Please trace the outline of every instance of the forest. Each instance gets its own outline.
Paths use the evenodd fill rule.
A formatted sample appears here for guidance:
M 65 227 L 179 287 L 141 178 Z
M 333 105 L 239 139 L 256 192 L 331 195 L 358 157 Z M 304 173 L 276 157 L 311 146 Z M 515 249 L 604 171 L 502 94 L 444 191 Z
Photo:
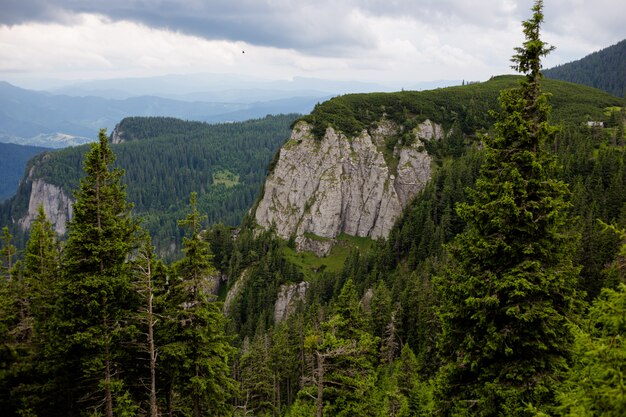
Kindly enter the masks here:
M 209 222 L 237 226 L 257 196 L 265 178 L 268 165 L 277 150 L 289 135 L 289 127 L 298 115 L 271 116 L 246 122 L 210 124 L 162 117 L 135 117 L 123 119 L 116 128 L 122 133 L 123 143 L 111 144 L 117 157 L 115 166 L 125 170 L 123 180 L 128 198 L 133 204 L 133 214 L 141 217 L 143 227 L 149 231 L 159 254 L 171 258 L 179 255 L 183 235 L 175 222 L 184 216 L 190 193 L 197 192 L 199 209 L 208 216 Z M 10 219 L 21 218 L 28 207 L 31 181 L 39 178 L 59 187 L 71 196 L 83 175 L 82 162 L 90 146 L 85 145 L 42 154 L 31 160 L 25 170 L 31 173 L 18 190 L 16 196 L 0 205 L 0 224 L 9 226 L 19 248 L 24 246 L 25 237 Z
M 0 341 L 0 408 L 9 416 L 623 416 L 626 412 L 626 346 L 623 339 L 626 328 L 626 102 L 594 90 L 542 79 L 541 60 L 552 48 L 540 39 L 543 1 L 536 0 L 531 18 L 523 23 L 525 43 L 514 51 L 512 62 L 520 77 L 499 77 L 482 87 L 475 84 L 432 92 L 342 96 L 320 105 L 304 119 L 314 124 L 316 135 L 331 125 L 350 135 L 372 126 L 383 114 L 409 126 L 430 117 L 463 132 L 426 145 L 437 167 L 430 181 L 399 218 L 388 239 L 377 240 L 342 236 L 330 255 L 320 258 L 295 251 L 294 241 L 278 239 L 271 230 L 259 230 L 248 212 L 237 229 L 208 218 L 195 189 L 188 189 L 184 208 L 176 212 L 183 253 L 175 260 L 163 260 L 151 240 L 152 231 L 135 216 L 121 163 L 123 148 L 111 145 L 104 131 L 81 157 L 83 178 L 74 184 L 75 212 L 65 241 L 59 241 L 42 209 L 20 254 L 8 228 L 4 228 L 1 247 Z M 280 288 L 303 283 L 308 290 L 295 310 L 277 320 L 274 307 Z M 230 184 L 243 172 L 230 166 L 211 172 L 213 181 Z M 603 121 L 605 127 L 586 125 L 588 120 Z M 126 145 L 141 144 L 139 136 Z
M 610 93 L 615 96 L 623 98 L 626 94 L 626 40 L 622 40 L 614 45 L 593 53 L 580 60 L 557 66 L 544 71 L 544 75 L 549 78 L 587 85 Z

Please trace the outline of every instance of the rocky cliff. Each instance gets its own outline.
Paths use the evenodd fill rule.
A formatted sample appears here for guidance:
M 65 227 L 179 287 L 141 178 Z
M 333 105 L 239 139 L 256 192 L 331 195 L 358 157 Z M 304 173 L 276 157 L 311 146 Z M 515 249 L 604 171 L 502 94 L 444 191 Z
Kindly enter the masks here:
M 277 299 L 274 306 L 274 322 L 279 323 L 288 318 L 295 310 L 300 302 L 304 301 L 310 284 L 305 281 L 295 284 L 283 284 L 279 289 Z
M 72 217 L 72 201 L 68 195 L 59 187 L 55 185 L 47 183 L 41 179 L 33 179 L 32 183 L 27 212 L 23 217 L 18 220 L 19 228 L 23 231 L 27 231 L 35 218 L 37 217 L 39 206 L 43 205 L 44 211 L 48 219 L 52 224 L 56 232 L 60 235 L 65 234 L 67 224 Z
M 309 124 L 301 120 L 295 125 L 290 140 L 281 148 L 276 165 L 266 180 L 263 196 L 255 212 L 256 223 L 265 228 L 274 227 L 278 235 L 286 239 L 294 237 L 300 250 L 313 250 L 321 256 L 329 251 L 335 237 L 342 233 L 355 236 L 376 238 L 387 237 L 395 221 L 409 202 L 424 186 L 431 176 L 431 158 L 424 149 L 423 141 L 441 139 L 445 133 L 440 126 L 428 120 L 418 125 L 410 134 L 410 143 L 406 144 L 400 139 L 406 136 L 399 126 L 387 120 L 377 123 L 377 128 L 364 131 L 356 137 L 349 137 L 329 127 L 321 140 L 315 137 Z

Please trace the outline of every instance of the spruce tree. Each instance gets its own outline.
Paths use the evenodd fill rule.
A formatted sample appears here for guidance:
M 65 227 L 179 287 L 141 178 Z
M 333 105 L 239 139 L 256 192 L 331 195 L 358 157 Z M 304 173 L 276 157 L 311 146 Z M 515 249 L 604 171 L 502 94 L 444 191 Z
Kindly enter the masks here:
M 2 247 L 0 250 L 0 277 L 4 278 L 8 282 L 12 282 L 15 274 L 17 272 L 15 267 L 17 252 L 17 248 L 13 244 L 13 237 L 6 225 L 2 230 Z
M 226 320 L 221 310 L 221 303 L 214 300 L 212 278 L 216 273 L 211 263 L 211 253 L 202 228 L 203 217 L 198 211 L 196 203 L 196 193 L 191 193 L 191 210 L 186 219 L 179 221 L 180 226 L 187 228 L 187 234 L 183 240 L 183 258 L 172 266 L 174 278 L 171 293 L 172 312 L 171 317 L 175 319 L 176 327 L 174 340 L 163 347 L 163 361 L 169 361 L 168 368 L 174 382 L 173 388 L 184 402 L 179 405 L 194 417 L 230 415 L 231 411 L 229 401 L 236 391 L 235 381 L 230 376 L 229 360 L 234 356 L 234 350 L 225 333 Z
M 42 331 L 46 321 L 52 312 L 55 298 L 54 290 L 59 276 L 60 249 L 58 239 L 50 221 L 46 217 L 43 206 L 39 206 L 38 214 L 31 226 L 29 238 L 24 252 L 23 273 L 27 288 L 31 313 L 34 319 L 35 332 Z
M 506 416 L 530 415 L 554 404 L 554 391 L 566 368 L 573 337 L 567 324 L 575 312 L 577 269 L 571 261 L 572 237 L 565 235 L 568 187 L 554 178 L 555 161 L 544 149 L 545 142 L 552 139 L 557 129 L 548 123 L 550 109 L 546 95 L 541 92 L 541 58 L 552 50 L 539 36 L 543 20 L 542 1 L 537 0 L 532 8 L 533 17 L 523 23 L 526 40 L 513 57 L 514 69 L 526 75 L 518 88 L 501 92 L 500 111 L 496 114 L 495 135 L 483 138 L 486 157 L 479 179 L 469 194 L 470 202 L 457 205 L 458 214 L 468 225 L 449 247 L 453 260 L 444 277 L 439 280 L 438 287 L 442 301 L 439 312 L 442 328 L 440 348 L 445 364 L 440 371 L 437 392 L 437 409 L 441 415 Z
M 19 408 L 19 402 L 15 397 L 14 391 L 18 380 L 16 375 L 24 356 L 22 350 L 20 325 L 22 321 L 20 316 L 19 287 L 15 259 L 18 250 L 12 243 L 12 236 L 7 227 L 3 227 L 0 242 L 0 409 L 10 415 L 16 415 Z
M 575 353 L 576 361 L 569 373 L 569 377 L 561 389 L 561 415 L 567 416 L 586 417 L 597 416 L 616 417 L 626 415 L 626 391 L 623 386 L 626 375 L 626 343 L 624 339 L 626 332 L 626 284 L 620 283 L 616 289 L 604 288 L 601 294 L 593 303 L 581 329 L 577 329 L 576 336 Z
M 165 267 L 162 261 L 157 258 L 150 235 L 146 233 L 133 260 L 132 274 L 132 283 L 135 290 L 140 295 L 141 301 L 136 316 L 136 320 L 143 334 L 137 342 L 140 347 L 139 350 L 148 357 L 149 369 L 149 384 L 145 384 L 149 389 L 148 409 L 150 417 L 158 417 L 159 413 L 157 398 L 157 362 L 159 345 L 157 339 L 158 332 L 156 330 L 163 304 L 166 276 Z
M 303 387 L 300 391 L 291 411 L 291 415 L 340 416 L 375 416 L 381 407 L 375 388 L 376 378 L 375 366 L 376 360 L 376 349 L 380 341 L 365 330 L 365 322 L 353 281 L 348 279 L 341 290 L 333 314 L 309 334 L 304 341 L 304 346 L 309 354 L 310 371 L 303 379 Z
M 59 367 L 57 374 L 66 403 L 71 408 L 64 413 L 71 414 L 76 410 L 90 410 L 110 417 L 119 413 L 132 411 L 124 378 L 125 361 L 129 361 L 127 343 L 133 328 L 129 320 L 136 309 L 136 295 L 131 286 L 128 258 L 131 253 L 137 225 L 131 217 L 131 204 L 127 202 L 124 187 L 121 182 L 122 170 L 111 168 L 115 159 L 104 130 L 100 130 L 98 142 L 92 144 L 84 162 L 85 178 L 81 180 L 79 189 L 74 194 L 76 200 L 73 207 L 74 216 L 69 225 L 69 232 L 62 259 L 62 275 L 53 323 L 55 334 L 55 351 Z
M 39 206 L 37 216 L 31 225 L 29 238 L 24 251 L 21 281 L 14 298 L 20 304 L 20 332 L 22 336 L 20 342 L 20 350 L 22 354 L 21 362 L 19 366 L 19 381 L 16 385 L 14 391 L 19 400 L 20 408 L 19 413 L 33 412 L 39 414 L 46 414 L 47 400 L 47 383 L 49 366 L 46 362 L 45 352 L 50 340 L 54 335 L 49 332 L 48 323 L 56 298 L 55 288 L 58 282 L 60 254 L 57 236 L 44 212 L 43 206 Z

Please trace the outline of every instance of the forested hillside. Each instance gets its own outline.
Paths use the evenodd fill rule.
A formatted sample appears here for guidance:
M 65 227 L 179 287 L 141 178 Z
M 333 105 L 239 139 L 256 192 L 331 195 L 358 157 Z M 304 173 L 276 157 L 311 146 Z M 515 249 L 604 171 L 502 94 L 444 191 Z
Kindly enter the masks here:
M 544 75 L 549 78 L 572 82 L 589 86 L 608 92 L 618 97 L 624 97 L 626 94 L 626 40 L 622 40 L 616 44 L 591 54 L 579 60 L 564 64 L 550 69 L 544 70 Z
M 622 324 L 608 325 L 610 307 L 618 318 L 624 296 L 623 234 L 615 231 L 626 227 L 626 162 L 623 102 L 592 88 L 544 79 L 539 84 L 551 97 L 529 94 L 537 102 L 529 106 L 524 95 L 538 82 L 536 60 L 528 77 L 497 77 L 487 83 L 420 93 L 346 95 L 321 104 L 305 119 L 316 127 L 318 138 L 328 125 L 352 135 L 375 126 L 383 114 L 408 128 L 427 118 L 449 127 L 456 123 L 466 135 L 465 141 L 453 136 L 425 145 L 436 158 L 437 170 L 425 190 L 411 204 L 385 241 L 373 242 L 343 235 L 329 256 L 321 258 L 293 251 L 293 242 L 278 240 L 269 232 L 255 238 L 250 224 L 234 243 L 224 239 L 218 227 L 210 233 L 215 265 L 231 277 L 226 305 L 241 352 L 236 367 L 243 394 L 235 405 L 253 414 L 276 413 L 293 416 L 350 415 L 534 415 L 533 411 L 522 412 L 526 400 L 553 415 L 575 415 L 578 408 L 595 415 L 624 406 L 623 394 L 601 406 L 602 390 L 620 390 L 602 372 L 624 375 L 624 366 L 610 360 L 623 354 L 623 345 L 615 346 L 606 359 L 589 360 L 567 374 L 566 365 L 573 355 L 604 357 L 590 346 L 607 346 L 610 337 L 624 332 Z M 543 138 L 526 136 L 524 123 L 518 115 L 537 107 Z M 544 215 L 530 213 L 516 218 L 518 210 L 531 210 L 550 210 L 555 223 L 543 224 L 541 233 L 524 222 L 524 217 L 541 219 Z M 587 317 L 584 306 L 602 295 L 593 308 L 605 315 Z M 577 323 L 585 315 L 575 339 L 563 323 L 568 320 Z M 522 200 L 549 196 L 549 200 L 526 207 Z M 533 185 L 515 184 L 527 175 L 541 178 Z M 591 323 L 608 323 L 597 333 L 585 334 Z M 502 88 L 502 112 L 490 113 Z M 292 303 L 291 313 L 285 320 L 278 307 Z M 517 187 L 546 187 L 542 192 L 517 191 Z M 606 128 L 586 126 L 589 120 L 605 122 Z M 593 382 L 584 382 L 580 372 L 593 372 Z M 544 326 L 555 334 L 535 336 Z M 527 87 L 505 92 L 522 80 Z M 549 346 L 537 346 L 536 340 L 552 340 Z M 526 146 L 535 146 L 530 163 Z M 522 178 L 516 168 L 528 163 Z M 297 295 L 301 288 L 307 288 L 305 298 Z M 489 132 L 487 137 L 473 135 L 477 131 Z M 558 381 L 569 380 L 561 392 Z M 547 373 L 530 377 L 539 368 Z M 553 245 L 547 251 L 534 245 Z M 574 388 L 578 382 L 589 391 Z
M 112 129 L 122 118 L 134 116 L 167 116 L 190 120 L 196 120 L 214 123 L 245 120 L 263 117 L 268 114 L 299 113 L 309 111 L 322 95 L 286 98 L 277 100 L 269 99 L 257 102 L 201 101 L 190 102 L 146 95 L 126 98 L 121 100 L 100 98 L 94 95 L 80 96 L 57 95 L 44 92 L 22 89 L 0 80 L 0 141 L 53 148 L 59 148 L 78 145 L 93 141 L 100 128 Z
M 0 177 L 2 180 L 0 183 L 0 202 L 14 195 L 20 180 L 23 176 L 25 167 L 29 159 L 35 155 L 43 152 L 47 150 L 46 148 L 0 143 Z
M 467 191 L 479 176 L 486 154 L 477 131 L 490 132 L 496 115 L 486 113 L 495 107 L 498 88 L 515 86 L 519 77 L 497 77 L 487 83 L 421 93 L 349 95 L 322 104 L 306 119 L 321 126 L 333 125 L 352 133 L 375 122 L 374 112 L 385 113 L 408 125 L 427 117 L 446 125 L 462 124 L 464 136 L 453 135 L 435 143 L 425 143 L 437 166 L 432 180 L 405 211 L 387 240 L 373 242 L 366 238 L 341 237 L 329 256 L 321 258 L 295 251 L 292 242 L 279 239 L 270 231 L 260 234 L 248 215 L 235 239 L 230 228 L 215 224 L 205 235 L 197 228 L 206 223 L 193 197 L 183 260 L 168 267 L 157 258 L 149 243 L 141 243 L 130 277 L 140 291 L 134 301 L 142 311 L 137 326 L 153 326 L 152 344 L 140 343 L 136 333 L 114 334 L 115 367 L 124 366 L 125 372 L 115 375 L 115 390 L 93 391 L 81 408 L 102 409 L 110 397 L 114 410 L 138 413 L 138 407 L 168 410 L 178 407 L 191 413 L 190 404 L 236 410 L 236 415 L 316 415 L 316 404 L 323 404 L 324 415 L 338 415 L 345 409 L 353 415 L 430 415 L 439 408 L 435 383 L 447 360 L 438 343 L 442 329 L 440 277 L 446 276 L 450 263 L 446 248 L 467 226 L 454 207 L 468 200 Z M 618 251 L 624 236 L 606 229 L 603 223 L 626 227 L 626 154 L 624 146 L 624 119 L 619 100 L 601 92 L 568 83 L 549 81 L 542 84 L 552 93 L 552 122 L 562 125 L 555 137 L 541 146 L 559 162 L 548 171 L 570 186 L 567 234 L 571 239 L 570 253 L 581 270 L 575 286 L 581 304 L 593 301 L 599 294 L 616 304 L 623 293 L 608 290 L 624 280 L 623 254 Z M 83 369 L 92 378 L 106 378 L 102 349 L 83 342 L 43 349 L 49 336 L 72 329 L 78 317 L 63 313 L 77 308 L 70 294 L 49 306 L 50 298 L 41 298 L 31 307 L 4 299 L 3 332 L 22 324 L 19 311 L 32 311 L 35 322 L 55 311 L 55 320 L 37 330 L 37 337 L 5 332 L 11 353 L 3 364 L 8 370 L 1 382 L 11 396 L 0 398 L 6 409 L 19 410 L 23 405 L 40 410 L 54 403 L 57 410 L 71 411 L 56 400 L 60 389 L 70 402 L 89 393 L 90 382 L 81 383 L 76 391 L 67 389 L 71 376 L 62 373 L 64 364 L 72 362 L 71 369 Z M 160 165 L 166 166 L 184 144 L 210 127 L 198 123 L 138 118 L 123 121 L 116 132 L 127 142 L 110 146 L 119 157 L 115 164 L 128 170 L 122 178 L 132 196 L 132 183 L 126 176 L 144 174 L 149 179 Z M 197 397 L 186 372 L 191 363 L 211 359 L 220 372 L 222 390 Z M 216 275 L 211 266 L 229 278 L 218 290 L 229 319 L 227 326 L 237 352 L 224 346 L 211 294 L 220 281 L 193 281 L 198 273 Z M 15 266 L 15 251 L 6 233 L 3 248 L 4 270 L 16 287 L 3 289 L 7 298 L 23 284 L 13 276 L 41 276 L 30 262 Z M 35 243 L 45 244 L 51 266 L 59 256 L 55 238 L 40 215 L 24 255 L 25 260 L 34 255 Z M 197 315 L 212 324 L 217 339 L 197 344 L 206 336 L 201 327 L 187 328 L 169 320 L 156 320 L 161 316 L 190 320 Z M 74 161 L 71 165 L 47 164 L 49 179 L 56 170 L 79 169 L 84 149 L 51 153 L 48 157 Z M 141 161 L 143 153 L 160 162 L 135 171 L 121 161 Z M 76 363 L 65 351 L 71 347 L 94 358 L 93 365 Z M 218 176 L 205 176 L 202 182 L 217 178 L 223 192 L 235 178 L 225 173 L 221 163 Z M 68 274 L 53 271 L 48 276 L 70 292 Z M 612 128 L 587 127 L 588 117 L 601 121 L 620 120 Z M 139 190 L 135 196 L 140 207 L 161 207 Z M 200 147 L 190 154 L 177 153 L 180 158 L 200 164 Z M 43 355 L 39 369 L 28 368 L 29 355 Z M 155 360 L 131 366 L 131 358 L 142 353 Z M 184 301 L 194 306 L 208 305 L 208 310 L 176 310 Z M 154 305 L 149 310 L 140 298 L 154 290 Z M 168 186 L 183 201 L 183 181 Z M 148 388 L 151 366 L 156 370 L 154 396 Z M 242 166 L 228 158 L 230 171 L 241 175 Z M 303 297 L 283 298 L 296 288 L 305 288 Z M 79 255 L 64 251 L 61 257 L 68 265 Z M 280 318 L 275 315 L 278 298 L 287 306 Z M 603 333 L 592 340 L 601 346 L 612 333 Z M 160 154 L 154 147 L 140 146 L 157 142 L 169 151 Z M 184 201 L 177 217 L 183 220 L 190 209 Z M 249 123 L 256 128 L 270 123 L 270 118 Z M 227 359 L 233 371 L 227 377 L 222 367 Z M 342 118 L 332 118 L 332 108 L 340 109 Z M 574 372 L 566 382 L 579 387 Z M 284 130 L 295 117 L 282 117 Z M 47 230 L 47 244 L 36 230 Z M 234 125 L 219 125 L 217 131 L 233 129 Z M 213 378 L 202 369 L 202 382 Z M 129 306 L 124 307 L 114 314 L 128 314 Z M 99 329 L 108 333 L 114 328 L 107 324 Z M 43 388 L 39 380 L 55 380 Z M 600 300 L 594 308 L 606 312 Z M 157 131 L 163 135 L 160 139 L 150 139 Z M 123 286 L 101 290 L 119 292 Z M 588 355 L 582 344 L 576 352 Z M 32 291 L 45 291 L 33 283 Z M 197 305 L 198 293 L 205 300 Z M 246 133 L 246 124 L 236 126 Z M 591 320 L 609 320 L 605 315 Z M 152 193 L 160 193 L 156 182 Z M 564 404 L 577 398 L 567 396 Z M 186 180 L 202 174 L 199 170 Z M 102 318 L 92 317 L 94 325 Z
M 374 129 L 386 117 L 409 129 L 427 118 L 458 132 L 422 143 L 433 158 L 433 177 L 408 206 L 386 240 L 342 235 L 326 257 L 296 251 L 294 239 L 279 239 L 271 226 L 261 228 L 249 213 L 236 231 L 221 224 L 209 226 L 200 205 L 202 188 L 209 179 L 226 189 L 244 175 L 235 161 L 195 184 L 178 213 L 179 225 L 184 231 L 181 259 L 167 264 L 158 256 L 131 207 L 130 170 L 150 144 L 155 131 L 165 130 L 162 140 L 182 146 L 202 126 L 137 119 L 126 120 L 116 132 L 128 142 L 112 146 L 103 132 L 84 157 L 82 180 L 74 183 L 75 211 L 66 242 L 60 245 L 41 209 L 22 254 L 18 254 L 6 227 L 1 248 L 0 334 L 0 407 L 7 415 L 204 416 L 372 417 L 395 416 L 622 416 L 626 407 L 623 381 L 626 376 L 626 135 L 626 102 L 594 88 L 541 78 L 541 59 L 552 50 L 540 37 L 543 2 L 537 0 L 524 27 L 525 43 L 515 50 L 512 62 L 522 77 L 497 77 L 485 83 L 419 93 L 345 95 L 321 104 L 301 119 L 312 124 L 316 139 L 330 125 L 355 142 L 363 129 Z M 184 156 L 188 181 L 203 174 L 195 152 Z M 161 206 L 139 191 L 134 198 L 146 207 Z M 412 139 L 406 129 L 381 147 Z M 190 131 L 180 135 L 168 130 L 179 124 Z M 167 166 L 169 158 L 154 154 L 151 159 Z M 250 122 L 256 129 L 273 118 Z M 173 181 L 171 193 L 187 184 Z
M 210 224 L 221 223 L 233 226 L 238 225 L 258 194 L 267 171 L 267 166 L 273 155 L 288 136 L 290 124 L 295 120 L 296 115 L 284 115 L 245 122 L 210 125 L 200 122 L 190 122 L 169 118 L 125 118 L 116 129 L 124 139 L 123 143 L 112 145 L 117 157 L 116 165 L 125 170 L 124 182 L 127 186 L 128 199 L 134 204 L 133 213 L 143 219 L 143 225 L 152 235 L 159 252 L 171 255 L 179 252 L 182 235 L 175 222 L 182 217 L 190 194 L 193 190 L 198 193 L 198 206 L 208 217 Z M 0 207 L 2 225 L 15 225 L 11 220 L 23 217 L 30 197 L 30 185 L 36 178 L 57 186 L 69 195 L 77 187 L 82 176 L 82 162 L 89 145 L 42 154 L 30 161 L 28 170 L 33 167 L 32 174 L 13 198 Z

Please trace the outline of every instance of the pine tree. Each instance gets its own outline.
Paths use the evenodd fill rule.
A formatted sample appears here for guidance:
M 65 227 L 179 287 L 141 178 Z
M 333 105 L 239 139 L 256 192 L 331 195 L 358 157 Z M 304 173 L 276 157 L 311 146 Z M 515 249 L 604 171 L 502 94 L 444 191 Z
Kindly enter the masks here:
M 57 284 L 59 273 L 60 251 L 58 239 L 50 221 L 46 217 L 43 206 L 39 206 L 38 214 L 31 226 L 29 239 L 24 252 L 23 273 L 28 290 L 30 302 L 30 310 L 35 322 L 35 326 L 42 330 L 45 322 L 52 312 L 55 298 L 54 290 Z
M 354 284 L 349 278 L 340 292 L 334 314 L 306 337 L 304 344 L 311 356 L 311 372 L 304 380 L 304 385 L 294 406 L 299 413 L 314 413 L 316 417 L 329 416 L 375 416 L 380 406 L 375 390 L 376 375 L 375 368 L 376 350 L 379 340 L 364 330 L 365 324 Z M 310 404 L 309 398 L 315 398 L 314 406 Z
M 405 344 L 402 349 L 400 356 L 395 363 L 393 375 L 401 395 L 406 398 L 408 403 L 409 415 L 414 416 L 421 416 L 432 415 L 433 407 L 432 388 L 431 384 L 421 379 L 419 372 L 419 362 L 409 345 Z
M 17 253 L 17 248 L 12 244 L 13 237 L 6 225 L 2 230 L 2 249 L 0 249 L 0 277 L 11 283 L 16 272 L 15 265 Z
M 141 297 L 142 301 L 137 312 L 138 320 L 145 337 L 145 341 L 140 341 L 141 351 L 147 354 L 149 362 L 150 385 L 149 394 L 149 417 L 159 417 L 157 398 L 157 369 L 158 347 L 155 328 L 159 320 L 158 312 L 161 302 L 164 284 L 158 278 L 163 278 L 165 266 L 156 256 L 155 249 L 152 245 L 150 235 L 146 234 L 143 238 L 141 244 L 133 262 L 133 286 Z
M 513 57 L 514 69 L 527 75 L 519 88 L 502 92 L 500 98 L 501 111 L 496 115 L 495 136 L 485 138 L 486 159 L 474 188 L 470 193 L 471 202 L 457 205 L 458 214 L 467 224 L 467 228 L 449 247 L 453 260 L 449 270 L 437 285 L 442 299 L 439 315 L 442 323 L 441 353 L 447 362 L 440 372 L 437 394 L 439 413 L 443 415 L 509 416 L 526 415 L 554 404 L 554 391 L 566 368 L 572 340 L 568 322 L 575 312 L 577 268 L 572 265 L 570 238 L 565 235 L 567 185 L 552 178 L 555 167 L 554 159 L 546 153 L 544 145 L 557 131 L 547 121 L 550 109 L 546 95 L 541 93 L 541 58 L 553 49 L 538 37 L 543 17 L 541 0 L 534 3 L 532 18 L 523 23 L 526 40 Z
M 561 410 L 562 415 L 582 417 L 600 416 L 615 417 L 626 415 L 626 392 L 623 387 L 626 376 L 626 342 L 623 338 L 626 334 L 626 285 L 620 283 L 616 290 L 604 288 L 601 294 L 594 302 L 582 329 L 577 329 L 575 350 L 576 360 L 562 389 L 561 400 L 562 405 Z
M 216 274 L 211 262 L 210 250 L 202 229 L 202 217 L 198 211 L 196 203 L 197 195 L 193 192 L 190 199 L 191 210 L 186 219 L 179 222 L 180 226 L 187 228 L 187 235 L 183 240 L 184 258 L 173 265 L 174 282 L 172 290 L 172 306 L 177 325 L 175 340 L 163 347 L 164 359 L 170 361 L 170 369 L 174 374 L 174 388 L 190 407 L 189 413 L 195 417 L 208 415 L 215 416 L 229 415 L 230 411 L 229 399 L 235 394 L 235 382 L 230 375 L 229 361 L 235 353 L 225 333 L 226 320 L 221 310 L 221 303 L 214 301 L 212 277 Z
M 43 412 L 46 402 L 46 391 L 48 375 L 44 352 L 50 340 L 53 336 L 48 330 L 48 320 L 53 311 L 53 307 L 56 300 L 55 288 L 58 282 L 59 272 L 59 242 L 51 224 L 47 219 L 42 206 L 40 205 L 37 216 L 31 225 L 29 238 L 26 245 L 21 276 L 13 298 L 18 302 L 20 320 L 15 330 L 19 330 L 20 338 L 19 349 L 21 357 L 14 392 L 19 399 L 20 413 L 28 414 L 27 410 Z
M 625 147 L 625 137 L 624 126 L 626 123 L 626 102 L 622 107 L 619 113 L 618 122 L 616 132 L 616 143 L 618 146 Z
M 23 321 L 21 310 L 20 278 L 16 266 L 15 257 L 18 249 L 11 243 L 13 238 L 8 228 L 4 226 L 2 233 L 0 255 L 0 378 L 0 409 L 9 414 L 17 415 L 17 411 L 20 407 L 19 402 L 15 397 L 14 389 L 18 381 L 17 374 L 24 355 L 22 347 L 22 337 L 23 332 L 20 328 Z
M 246 343 L 242 352 L 240 363 L 242 404 L 241 408 L 244 415 L 251 413 L 255 415 L 265 415 L 269 413 L 275 414 L 275 409 L 273 401 L 274 393 L 272 370 L 270 368 L 271 363 L 270 358 L 270 339 L 268 334 L 263 334 L 254 338 L 251 343 Z
M 75 193 L 74 216 L 69 225 L 69 232 L 62 259 L 62 275 L 53 323 L 56 338 L 54 347 L 58 358 L 58 377 L 64 381 L 60 388 L 71 408 L 66 414 L 73 414 L 72 409 L 90 409 L 110 417 L 118 413 L 132 411 L 133 405 L 129 404 L 127 387 L 123 378 L 124 362 L 130 360 L 126 343 L 134 329 L 129 320 L 136 308 L 136 296 L 130 285 L 130 272 L 127 260 L 133 248 L 134 237 L 137 227 L 131 216 L 131 204 L 126 201 L 124 187 L 121 182 L 122 170 L 111 168 L 115 158 L 104 131 L 100 130 L 99 142 L 92 144 L 84 162 L 85 177 Z

